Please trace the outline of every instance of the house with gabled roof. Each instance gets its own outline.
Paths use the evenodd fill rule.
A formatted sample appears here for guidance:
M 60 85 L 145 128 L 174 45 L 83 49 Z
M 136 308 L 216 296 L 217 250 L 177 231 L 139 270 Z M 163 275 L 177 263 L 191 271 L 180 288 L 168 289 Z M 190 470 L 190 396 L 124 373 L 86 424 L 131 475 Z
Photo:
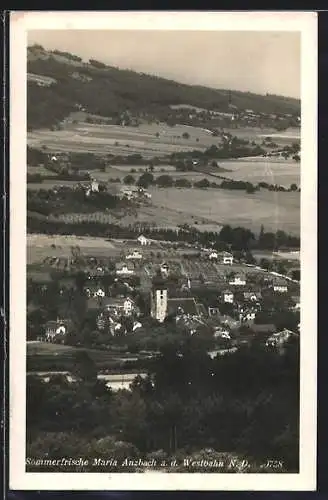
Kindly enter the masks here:
M 113 298 L 110 298 L 107 302 L 105 307 L 106 311 L 115 316 L 130 316 L 133 314 L 139 314 L 140 312 L 134 300 L 130 297 L 117 297 Z
M 272 285 L 274 293 L 275 292 L 282 293 L 286 293 L 288 292 L 288 288 L 287 281 L 279 277 L 277 277 L 272 280 L 273 281 Z
M 149 245 L 151 242 L 150 240 L 143 235 L 142 234 L 138 236 L 137 241 L 143 246 Z
M 134 264 L 130 261 L 126 261 L 128 262 L 119 262 L 115 264 L 115 271 L 117 275 L 127 276 L 130 275 L 134 274 L 134 270 L 135 270 Z
M 220 252 L 218 256 L 220 260 L 223 264 L 230 265 L 234 264 L 233 263 L 233 256 L 230 252 L 222 251 L 224 252 Z
M 234 300 L 234 295 L 233 291 L 229 289 L 224 289 L 221 295 L 224 303 L 229 303 L 233 304 Z
M 47 342 L 55 342 L 59 341 L 64 342 L 65 338 L 67 334 L 72 328 L 72 324 L 71 320 L 67 319 L 63 319 L 57 318 L 57 320 L 52 320 L 48 321 L 45 325 L 45 338 Z
M 142 252 L 136 251 L 138 250 L 134 250 L 127 255 L 126 254 L 126 259 L 129 260 L 141 260 L 143 257 L 141 253 Z
M 246 275 L 242 273 L 236 273 L 233 278 L 229 280 L 229 285 L 240 286 L 245 286 L 246 284 Z

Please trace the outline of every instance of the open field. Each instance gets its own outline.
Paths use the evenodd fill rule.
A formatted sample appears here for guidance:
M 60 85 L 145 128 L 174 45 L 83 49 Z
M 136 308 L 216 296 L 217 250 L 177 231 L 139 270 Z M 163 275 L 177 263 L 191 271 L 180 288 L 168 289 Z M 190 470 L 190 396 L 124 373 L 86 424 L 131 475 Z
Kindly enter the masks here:
M 301 168 L 300 165 L 294 161 L 272 159 L 270 158 L 253 158 L 250 160 L 244 159 L 219 161 L 219 165 L 229 170 L 229 172 L 223 175 L 235 180 L 242 180 L 251 182 L 254 184 L 261 182 L 266 182 L 270 184 L 276 184 L 288 187 L 293 183 L 300 187 Z
M 48 179 L 40 183 L 28 183 L 27 185 L 27 189 L 30 190 L 38 190 L 42 189 L 47 190 L 53 189 L 54 187 L 58 187 L 63 186 L 70 187 L 72 188 L 78 184 L 78 183 L 75 179 L 75 181 L 69 180 L 59 180 L 54 177 L 52 181 Z M 84 184 L 88 184 L 88 181 L 82 181 L 79 183 Z
M 135 211 L 126 212 L 121 214 L 110 212 L 76 213 L 71 213 L 60 215 L 58 219 L 68 222 L 97 221 L 97 222 L 106 223 L 120 224 L 125 226 L 139 224 L 149 224 L 158 227 L 162 227 L 176 229 L 178 225 L 185 224 L 191 225 L 198 224 L 198 230 L 205 230 L 204 225 L 210 230 L 219 231 L 221 228 L 220 224 L 216 223 L 215 219 L 196 214 L 189 209 L 179 210 L 181 209 L 171 208 L 169 203 L 159 206 L 155 203 L 138 207 Z M 178 194 L 181 190 L 173 188 Z M 164 194 L 167 189 L 162 189 Z
M 262 250 L 257 250 L 259 251 L 254 251 L 252 252 L 254 257 L 255 258 L 259 260 L 260 259 L 264 258 L 268 260 L 275 260 L 279 259 L 284 260 L 295 261 L 295 263 L 300 262 L 300 251 L 285 251 L 273 252 Z
M 27 166 L 27 173 L 30 174 L 38 174 L 42 176 L 49 176 L 56 177 L 57 175 L 57 173 L 45 168 L 44 166 Z
M 180 189 L 171 188 L 163 190 L 151 187 L 152 203 L 160 208 L 157 219 L 161 220 L 161 212 L 166 206 L 183 214 L 192 212 L 195 218 L 206 218 L 217 224 L 247 227 L 257 233 L 263 223 L 266 231 L 274 231 L 281 229 L 292 234 L 299 235 L 300 229 L 300 193 L 282 192 L 271 192 L 264 189 L 251 195 L 244 192 L 224 190 Z
M 159 227 L 176 228 L 179 224 L 197 225 L 197 230 L 219 231 L 223 225 L 240 226 L 249 228 L 257 234 L 263 224 L 266 231 L 275 231 L 281 229 L 291 234 L 300 235 L 300 192 L 272 192 L 264 189 L 252 194 L 237 190 L 233 191 L 218 189 L 186 189 L 149 187 L 149 191 L 152 195 L 151 203 L 143 205 L 130 212 L 115 213 L 111 212 L 77 213 L 69 213 L 61 215 L 60 219 L 67 222 L 80 222 L 84 220 L 91 220 L 106 223 L 111 223 L 124 225 L 149 224 Z M 115 190 L 120 187 L 115 185 Z
M 67 257 L 71 255 L 71 246 L 79 246 L 82 253 L 95 255 L 114 255 L 119 251 L 114 244 L 102 238 L 83 237 L 55 235 L 51 236 L 42 234 L 27 234 L 27 264 L 30 264 L 43 261 L 47 256 L 60 257 Z
M 183 125 L 176 125 L 172 127 L 162 123 L 142 124 L 137 127 L 102 124 L 103 125 L 90 124 L 83 122 L 75 123 L 67 123 L 62 130 L 53 131 L 44 129 L 28 132 L 27 141 L 28 145 L 34 147 L 46 146 L 52 152 L 66 151 L 71 152 L 90 152 L 98 154 L 104 154 L 126 155 L 137 153 L 141 154 L 146 158 L 182 151 L 191 151 L 195 149 L 203 150 L 213 145 L 219 146 L 222 141 L 220 137 L 213 137 L 210 131 L 204 128 L 194 127 Z M 270 136 L 280 145 L 290 143 L 299 139 L 300 133 L 298 129 L 278 133 L 273 130 L 268 130 L 253 128 L 241 128 L 228 130 L 235 136 L 250 140 L 262 141 L 264 137 Z M 186 132 L 190 136 L 187 140 L 181 136 Z
M 290 128 L 286 130 L 281 132 L 277 132 L 277 130 L 268 128 L 252 127 L 244 127 L 240 128 L 232 128 L 228 130 L 231 134 L 243 139 L 246 139 L 251 141 L 255 140 L 261 142 L 266 137 L 270 137 L 277 144 L 282 146 L 294 142 L 299 142 L 301 133 L 300 128 Z
M 27 342 L 27 371 L 31 372 L 48 371 L 71 371 L 75 361 L 75 355 L 80 351 L 79 347 L 68 346 L 43 342 Z M 107 350 L 89 349 L 82 349 L 86 350 L 91 359 L 94 361 L 98 370 L 109 371 L 114 371 L 129 370 L 129 367 L 124 366 L 125 362 L 130 361 L 135 361 L 137 357 L 122 353 L 115 353 Z
M 54 131 L 46 130 L 39 130 L 28 133 L 27 140 L 28 145 L 34 147 L 45 146 L 54 152 L 68 151 L 73 152 L 91 152 L 104 155 L 108 154 L 123 155 L 138 153 L 147 158 L 179 151 L 191 151 L 195 149 L 203 150 L 213 144 L 220 145 L 222 140 L 218 137 L 213 137 L 209 130 L 181 125 L 170 127 L 165 124 L 143 124 L 138 127 L 133 127 L 113 125 L 96 125 L 84 123 L 77 124 L 67 124 L 63 130 Z M 187 140 L 181 136 L 186 132 L 190 136 Z

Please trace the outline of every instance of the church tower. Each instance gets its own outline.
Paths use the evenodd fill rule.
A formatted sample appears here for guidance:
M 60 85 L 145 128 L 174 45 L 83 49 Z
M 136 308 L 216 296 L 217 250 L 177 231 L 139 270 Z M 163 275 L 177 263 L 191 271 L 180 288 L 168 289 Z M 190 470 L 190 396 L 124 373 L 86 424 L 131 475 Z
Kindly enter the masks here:
M 162 277 L 160 271 L 159 271 L 153 279 L 152 283 L 151 298 L 151 316 L 160 322 L 163 322 L 167 315 L 168 291 L 165 281 Z

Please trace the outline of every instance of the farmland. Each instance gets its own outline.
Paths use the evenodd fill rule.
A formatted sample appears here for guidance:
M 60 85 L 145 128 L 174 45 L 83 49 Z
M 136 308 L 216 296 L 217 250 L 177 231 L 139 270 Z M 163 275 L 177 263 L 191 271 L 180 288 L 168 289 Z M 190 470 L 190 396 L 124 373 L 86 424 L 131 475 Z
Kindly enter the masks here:
M 51 236 L 38 234 L 27 234 L 27 263 L 30 264 L 42 261 L 48 256 L 57 257 L 67 257 L 71 255 L 71 247 L 78 245 L 83 253 L 90 253 L 96 255 L 106 255 L 115 253 L 115 246 L 110 242 L 102 238 L 81 237 L 73 236 L 67 236 L 55 235 Z
M 250 160 L 244 159 L 220 161 L 220 166 L 230 171 L 225 175 L 231 179 L 248 181 L 254 184 L 261 182 L 266 182 L 269 184 L 276 184 L 287 187 L 294 183 L 298 186 L 300 185 L 300 176 L 301 172 L 300 165 L 294 161 L 276 160 L 269 158 L 257 158 Z
M 108 210 L 91 214 L 73 213 L 69 210 L 59 217 L 65 222 L 96 221 L 106 223 L 118 223 L 125 226 L 139 224 L 145 224 L 174 228 L 180 224 L 197 225 L 198 230 L 218 231 L 225 224 L 246 227 L 257 233 L 263 224 L 267 231 L 275 231 L 281 229 L 291 234 L 300 235 L 300 194 L 292 192 L 275 192 L 262 189 L 253 194 L 238 190 L 212 190 L 171 188 L 162 189 L 150 187 L 151 202 L 123 211 Z M 159 122 L 141 123 L 138 127 L 103 124 L 94 124 L 79 121 L 64 123 L 61 130 L 37 130 L 28 133 L 28 145 L 39 148 L 46 147 L 52 153 L 64 151 L 71 152 L 90 152 L 102 155 L 126 156 L 139 153 L 146 161 L 143 165 L 108 163 L 104 171 L 92 170 L 92 175 L 100 182 L 108 182 L 107 189 L 113 194 L 118 192 L 126 175 L 132 173 L 135 180 L 148 169 L 147 160 L 156 156 L 162 157 L 176 151 L 205 150 L 212 145 L 221 146 L 221 137 L 213 137 L 209 130 L 183 125 L 170 126 Z M 288 187 L 292 184 L 300 185 L 300 166 L 295 161 L 258 158 L 219 161 L 219 168 L 217 174 L 235 180 L 247 181 L 255 184 L 262 182 Z M 265 137 L 269 136 L 279 143 L 280 137 L 285 141 L 293 142 L 299 131 L 287 131 L 280 134 L 275 134 L 268 129 L 236 129 L 230 131 L 240 137 L 261 141 Z M 153 173 L 155 179 L 166 171 L 174 180 L 183 178 L 194 182 L 206 178 L 212 183 L 215 179 L 211 175 L 195 171 L 187 172 L 177 172 L 175 167 L 168 164 L 154 166 Z M 77 181 L 59 181 L 48 179 L 41 183 L 29 183 L 28 189 L 50 189 L 58 185 L 74 187 Z M 29 173 L 49 174 L 43 167 L 28 168 Z M 113 183 L 113 179 L 121 181 Z
M 216 224 L 248 227 L 255 232 L 259 231 L 262 223 L 267 230 L 275 231 L 281 229 L 291 234 L 298 235 L 300 230 L 300 193 L 274 192 L 262 190 L 253 194 L 242 193 L 234 191 L 222 190 L 180 189 L 168 188 L 164 190 L 153 187 L 150 191 L 152 195 L 152 203 L 159 208 L 158 215 L 159 221 L 161 217 L 161 210 L 166 207 L 184 214 L 192 212 L 194 219 L 201 218 L 206 218 Z M 192 198 L 192 207 L 189 203 Z
M 269 184 L 276 184 L 288 187 L 293 183 L 300 186 L 300 165 L 294 161 L 290 161 L 261 157 L 259 158 L 246 159 L 242 158 L 235 160 L 220 160 L 217 165 L 223 169 L 218 169 L 217 174 L 213 169 L 213 174 L 237 180 L 241 180 L 248 181 L 254 184 L 261 182 L 266 182 Z M 214 179 L 212 175 L 208 175 L 198 171 L 184 172 L 176 171 L 172 165 L 161 165 L 154 168 L 153 174 L 155 178 L 163 174 L 164 171 L 170 175 L 175 179 L 180 178 L 185 178 L 198 181 L 203 178 L 208 178 L 212 183 Z M 112 165 L 106 169 L 106 173 L 94 171 L 94 175 L 100 180 L 107 180 L 111 177 L 123 177 L 132 170 L 135 170 L 135 176 L 146 170 L 147 165 L 142 166 L 122 165 Z
M 237 180 L 249 181 L 254 184 L 261 182 L 266 182 L 269 184 L 275 184 L 288 187 L 294 182 L 298 187 L 300 184 L 300 166 L 294 162 L 283 160 L 274 160 L 265 158 L 257 158 L 250 160 L 246 159 L 230 160 L 224 160 L 219 162 L 219 166 L 223 170 L 218 169 L 217 173 L 213 171 L 214 174 Z M 125 176 L 131 173 L 136 179 L 149 168 L 147 165 L 120 165 L 112 164 L 107 166 L 105 171 L 96 170 L 92 170 L 92 174 L 99 182 L 107 182 L 114 179 L 120 179 L 121 183 Z M 192 181 L 198 181 L 205 178 L 212 182 L 216 179 L 211 175 L 196 171 L 184 172 L 176 171 L 175 167 L 171 165 L 160 165 L 154 167 L 152 174 L 156 178 L 164 173 L 169 174 L 174 180 L 183 178 Z M 29 183 L 28 189 L 50 189 L 54 186 L 62 185 L 69 186 L 74 186 L 77 181 L 72 181 L 56 180 L 56 175 L 43 167 L 30 167 L 27 172 L 38 174 L 42 176 L 52 176 L 53 180 L 47 179 L 40 183 Z
M 235 128 L 230 132 L 239 138 L 250 140 L 250 141 L 255 140 L 262 141 L 265 137 L 269 137 L 276 143 L 280 146 L 286 145 L 292 142 L 298 142 L 300 139 L 300 128 L 291 128 L 281 132 L 278 132 L 275 130 L 267 128 L 251 127 L 250 128 L 244 127 L 239 128 Z
M 140 224 L 148 224 L 159 227 L 175 228 L 180 224 L 197 225 L 197 230 L 219 231 L 224 224 L 246 227 L 258 234 L 262 224 L 267 231 L 275 231 L 281 229 L 291 234 L 299 235 L 300 227 L 300 192 L 278 192 L 263 190 L 250 194 L 238 190 L 208 189 L 161 188 L 149 187 L 152 197 L 150 202 L 128 210 L 95 212 L 89 213 L 63 213 L 58 217 L 65 222 L 95 221 L 105 223 L 119 223 L 124 226 Z M 118 190 L 120 185 L 110 185 L 114 190 Z M 37 187 L 32 183 L 30 187 Z M 189 203 L 192 198 L 192 205 Z M 44 187 L 41 183 L 40 187 Z
M 220 146 L 222 142 L 221 137 L 214 137 L 209 129 L 182 125 L 170 126 L 164 123 L 142 123 L 138 127 L 107 124 L 91 124 L 84 122 L 65 122 L 61 130 L 53 130 L 42 129 L 27 133 L 27 142 L 29 146 L 38 148 L 45 147 L 54 152 L 87 152 L 103 155 L 112 154 L 120 156 L 124 156 L 135 153 L 141 154 L 146 159 L 182 151 L 204 150 L 212 145 Z M 274 134 L 270 128 L 266 130 L 253 128 L 236 128 L 229 131 L 234 135 L 245 140 L 262 142 L 265 137 L 269 136 L 279 145 L 284 145 L 299 140 L 299 131 L 290 130 L 280 134 Z M 188 134 L 189 138 L 184 138 L 182 134 Z
M 41 165 L 39 166 L 32 166 L 34 167 L 28 166 L 27 169 L 27 173 L 30 174 L 36 174 L 49 177 L 49 176 L 56 177 L 57 173 L 50 170 Z
M 143 157 L 148 158 L 180 151 L 191 151 L 195 149 L 204 150 L 214 144 L 218 146 L 221 142 L 221 138 L 212 136 L 211 132 L 205 129 L 183 125 L 178 125 L 171 127 L 162 123 L 142 124 L 138 127 L 111 125 L 98 125 L 83 123 L 67 123 L 62 130 L 53 131 L 47 130 L 38 130 L 28 133 L 27 140 L 28 146 L 39 147 L 45 146 L 54 152 L 88 152 L 102 154 L 128 155 L 134 153 L 141 153 Z M 183 133 L 189 133 L 189 138 L 182 138 Z

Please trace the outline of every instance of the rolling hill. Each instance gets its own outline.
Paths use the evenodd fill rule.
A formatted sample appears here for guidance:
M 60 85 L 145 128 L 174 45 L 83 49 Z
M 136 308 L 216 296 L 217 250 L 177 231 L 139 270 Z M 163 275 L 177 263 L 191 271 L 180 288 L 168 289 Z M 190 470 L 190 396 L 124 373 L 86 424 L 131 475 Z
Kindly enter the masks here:
M 109 66 L 95 60 L 84 62 L 79 56 L 59 51 L 47 51 L 37 44 L 28 48 L 27 54 L 28 88 L 27 96 L 28 122 L 28 129 L 48 128 L 57 124 L 72 112 L 82 108 L 89 113 L 108 117 L 117 118 L 127 110 L 135 116 L 151 118 L 166 121 L 173 114 L 172 105 L 184 104 L 208 110 L 227 112 L 233 108 L 240 111 L 250 109 L 257 113 L 271 113 L 294 116 L 300 114 L 300 102 L 295 99 L 272 95 L 258 95 L 247 92 L 220 90 L 199 86 L 192 86 L 165 79 L 128 70 L 124 70 Z

